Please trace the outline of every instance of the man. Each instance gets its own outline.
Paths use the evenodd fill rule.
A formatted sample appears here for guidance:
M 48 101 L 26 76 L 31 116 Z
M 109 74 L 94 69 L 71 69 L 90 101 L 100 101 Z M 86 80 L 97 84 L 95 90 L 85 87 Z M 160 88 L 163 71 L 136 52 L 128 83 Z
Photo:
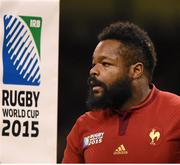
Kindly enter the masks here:
M 64 154 L 63 163 L 170 163 L 180 162 L 180 97 L 171 93 L 158 90 L 151 82 L 156 62 L 156 55 L 154 47 L 147 33 L 134 24 L 126 22 L 116 22 L 106 27 L 98 36 L 99 42 L 93 54 L 92 65 L 90 72 L 90 76 L 88 80 L 89 90 L 89 95 L 87 101 L 88 108 L 92 111 L 87 112 L 78 119 L 67 138 L 67 145 Z

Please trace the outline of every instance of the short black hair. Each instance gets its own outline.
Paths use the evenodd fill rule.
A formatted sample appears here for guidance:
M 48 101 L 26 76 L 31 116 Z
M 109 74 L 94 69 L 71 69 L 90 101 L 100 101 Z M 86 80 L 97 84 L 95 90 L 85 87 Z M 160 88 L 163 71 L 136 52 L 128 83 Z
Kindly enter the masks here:
M 98 36 L 98 41 L 106 40 L 109 39 L 113 39 L 118 40 L 123 43 L 126 47 L 127 48 L 125 53 L 123 53 L 123 55 L 127 64 L 130 65 L 134 64 L 138 62 L 142 62 L 144 66 L 146 72 L 150 82 L 152 80 L 153 72 L 157 61 L 155 49 L 153 44 L 150 38 L 146 32 L 138 26 L 133 23 L 127 22 L 122 22 L 118 21 L 118 22 L 113 23 L 104 28 L 100 34 Z

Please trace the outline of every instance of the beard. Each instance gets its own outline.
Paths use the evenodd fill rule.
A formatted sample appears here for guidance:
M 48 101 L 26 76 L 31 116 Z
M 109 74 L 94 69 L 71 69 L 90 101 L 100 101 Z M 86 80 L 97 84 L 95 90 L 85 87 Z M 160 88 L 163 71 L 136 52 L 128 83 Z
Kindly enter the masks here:
M 88 110 L 109 109 L 113 110 L 120 111 L 121 107 L 125 104 L 132 95 L 131 85 L 131 81 L 128 76 L 126 76 L 123 78 L 115 82 L 111 85 L 108 86 L 104 83 L 100 81 L 94 76 L 90 76 L 88 79 L 88 84 L 89 88 L 88 97 L 86 103 Z M 95 96 L 93 89 L 94 86 L 100 86 L 103 90 L 100 96 Z

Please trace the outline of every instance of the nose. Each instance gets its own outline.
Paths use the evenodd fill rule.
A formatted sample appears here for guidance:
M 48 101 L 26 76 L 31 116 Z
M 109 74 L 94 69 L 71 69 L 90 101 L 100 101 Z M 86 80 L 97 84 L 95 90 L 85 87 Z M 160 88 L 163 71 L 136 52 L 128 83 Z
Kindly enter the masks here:
M 92 76 L 98 76 L 100 72 L 99 71 L 98 66 L 97 68 L 97 64 L 93 66 L 90 70 L 89 74 Z

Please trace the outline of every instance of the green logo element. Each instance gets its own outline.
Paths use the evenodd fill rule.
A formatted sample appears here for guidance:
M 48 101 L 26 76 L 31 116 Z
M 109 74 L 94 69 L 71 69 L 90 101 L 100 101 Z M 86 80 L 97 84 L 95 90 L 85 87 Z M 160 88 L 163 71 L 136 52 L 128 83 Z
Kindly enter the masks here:
M 29 28 L 32 35 L 34 39 L 39 55 L 40 57 L 40 44 L 41 40 L 40 42 L 41 36 L 41 31 L 42 23 L 42 19 L 41 17 L 25 16 L 20 16 L 18 17 L 22 18 Z

